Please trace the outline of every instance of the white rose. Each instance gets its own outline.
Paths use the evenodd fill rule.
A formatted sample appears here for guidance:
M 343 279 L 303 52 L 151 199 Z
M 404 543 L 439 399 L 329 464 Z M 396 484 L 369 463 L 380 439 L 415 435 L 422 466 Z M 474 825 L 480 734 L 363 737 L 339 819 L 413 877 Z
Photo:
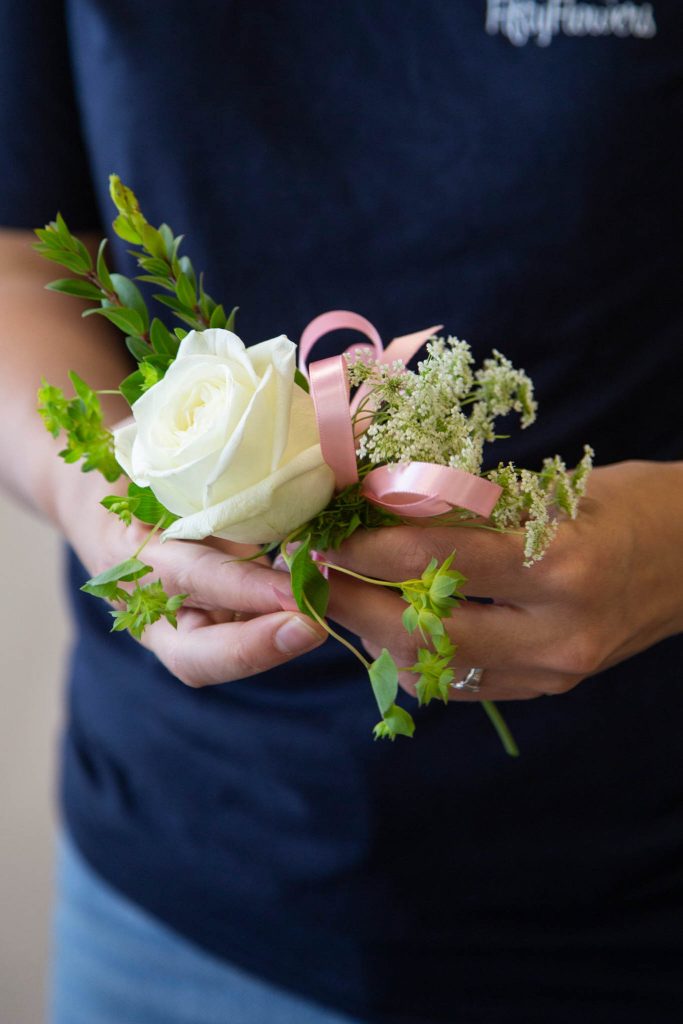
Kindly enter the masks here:
M 134 422 L 115 431 L 115 456 L 129 477 L 140 486 L 149 486 L 164 506 L 180 517 L 165 533 L 166 538 L 197 540 L 212 535 L 239 542 L 259 544 L 279 540 L 324 508 L 333 493 L 334 475 L 322 458 L 312 399 L 294 383 L 295 345 L 283 335 L 248 348 L 230 331 L 211 328 L 203 332 L 191 331 L 181 342 L 178 353 L 163 379 L 143 394 L 132 406 Z

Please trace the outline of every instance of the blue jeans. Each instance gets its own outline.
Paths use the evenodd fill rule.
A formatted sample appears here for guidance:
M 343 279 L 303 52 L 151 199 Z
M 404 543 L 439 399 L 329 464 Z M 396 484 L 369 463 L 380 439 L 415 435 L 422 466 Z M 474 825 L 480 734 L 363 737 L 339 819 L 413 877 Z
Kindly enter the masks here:
M 182 938 L 103 882 L 84 861 L 71 842 L 65 840 L 60 851 L 57 898 L 54 926 L 54 953 L 48 1024 L 354 1024 L 351 1019 L 297 997 L 210 955 Z

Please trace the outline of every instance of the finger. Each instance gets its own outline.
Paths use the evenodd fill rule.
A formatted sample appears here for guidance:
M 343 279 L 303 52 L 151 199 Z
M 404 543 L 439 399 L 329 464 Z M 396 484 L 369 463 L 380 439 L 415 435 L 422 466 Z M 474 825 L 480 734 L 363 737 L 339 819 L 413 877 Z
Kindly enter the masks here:
M 542 667 L 545 646 L 538 633 L 547 626 L 539 626 L 538 616 L 528 610 L 509 605 L 500 606 L 465 602 L 457 607 L 444 625 L 456 646 L 458 662 L 463 665 L 486 665 L 513 668 Z M 409 635 L 400 621 L 407 604 L 394 592 L 386 588 L 358 582 L 340 574 L 332 573 L 328 614 L 334 620 L 370 642 L 389 649 L 400 664 L 407 665 L 414 661 L 417 649 L 425 644 L 418 630 Z
M 420 577 L 432 558 L 442 561 L 455 550 L 453 566 L 468 579 L 462 591 L 470 596 L 491 597 L 512 602 L 519 601 L 532 585 L 531 575 L 538 577 L 539 573 L 524 567 L 523 538 L 517 534 L 505 534 L 468 527 L 429 528 L 401 526 L 374 531 L 358 531 L 336 551 L 329 553 L 328 561 L 373 578 L 396 581 Z
M 456 647 L 455 666 L 464 670 L 474 666 L 500 670 L 506 674 L 536 672 L 547 675 L 586 677 L 594 672 L 590 633 L 587 628 L 571 628 L 567 620 L 553 609 L 540 606 L 529 608 L 505 605 L 464 602 L 455 608 L 450 618 L 444 621 L 445 628 Z M 400 665 L 409 666 L 415 661 L 416 651 L 426 644 L 418 630 L 409 635 L 400 621 L 407 604 L 394 592 L 386 588 L 358 582 L 340 574 L 332 573 L 329 616 L 371 644 L 387 647 Z
M 282 612 L 263 615 L 244 621 L 225 623 L 215 622 L 203 611 L 191 609 L 180 609 L 177 630 L 164 620 L 147 629 L 143 635 L 142 643 L 155 653 L 172 674 L 189 686 L 195 687 L 223 683 L 251 676 L 271 669 L 318 646 L 326 640 L 327 634 L 306 616 Z
M 259 563 L 242 561 L 204 544 L 185 541 L 170 541 L 166 543 L 152 542 L 145 551 L 145 558 L 154 568 L 154 575 L 149 577 L 161 579 L 167 592 L 189 594 L 185 605 L 203 609 L 225 608 L 242 612 L 266 613 L 281 610 L 281 603 L 275 590 L 282 587 L 282 574 Z
M 449 701 L 464 702 L 527 700 L 543 696 L 558 695 L 567 692 L 580 682 L 583 677 L 547 671 L 506 672 L 493 669 L 484 669 L 478 692 L 459 690 L 452 684 L 449 690 Z M 416 698 L 416 684 L 419 677 L 414 673 L 404 671 L 399 673 L 399 685 L 412 696 Z M 363 638 L 362 643 L 371 658 L 376 659 L 381 652 L 381 647 Z M 455 683 L 465 678 L 469 669 L 459 665 L 454 661 Z

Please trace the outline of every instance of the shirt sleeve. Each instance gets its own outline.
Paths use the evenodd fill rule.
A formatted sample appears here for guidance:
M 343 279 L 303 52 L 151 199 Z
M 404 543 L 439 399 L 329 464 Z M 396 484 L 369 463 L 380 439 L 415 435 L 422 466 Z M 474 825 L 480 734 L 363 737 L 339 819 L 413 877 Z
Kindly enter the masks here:
M 0 225 L 15 228 L 34 228 L 52 220 L 59 209 L 73 230 L 101 230 L 74 90 L 63 3 L 58 0 L 33 0 L 29 3 L 18 3 L 14 0 L 0 0 Z

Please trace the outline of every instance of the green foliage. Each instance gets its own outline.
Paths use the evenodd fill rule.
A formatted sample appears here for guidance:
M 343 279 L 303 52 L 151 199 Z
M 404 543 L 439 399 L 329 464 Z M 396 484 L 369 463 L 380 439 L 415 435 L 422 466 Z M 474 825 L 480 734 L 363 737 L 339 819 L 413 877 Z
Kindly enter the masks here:
M 140 639 L 146 627 L 164 617 L 177 628 L 177 612 L 188 595 L 181 594 L 168 597 L 160 580 L 146 585 L 140 585 L 139 580 L 152 571 L 152 566 L 146 564 L 136 557 L 132 557 L 89 580 L 81 587 L 82 591 L 97 597 L 124 604 L 124 608 L 110 612 L 115 620 L 111 631 L 122 631 L 127 629 L 136 639 Z M 124 590 L 123 583 L 136 583 L 132 590 Z
M 302 541 L 292 556 L 288 556 L 291 576 L 291 589 L 297 605 L 301 611 L 311 616 L 311 607 L 321 619 L 325 617 L 329 598 L 329 585 L 327 580 L 311 557 L 311 539 L 308 535 Z
M 49 290 L 86 299 L 93 299 L 99 301 L 102 295 L 101 290 L 95 285 L 87 281 L 83 281 L 73 278 L 59 279 L 49 283 L 45 287 Z
M 175 628 L 177 628 L 177 612 L 188 596 L 183 594 L 170 596 L 165 592 L 161 580 L 142 586 L 138 584 L 127 597 L 125 610 L 118 610 L 111 612 L 114 620 L 112 631 L 128 630 L 138 641 L 147 627 L 163 617 Z
M 465 598 L 458 588 L 465 582 L 465 577 L 458 571 L 451 568 L 455 554 L 455 550 L 439 565 L 436 559 L 432 559 L 420 578 L 408 580 L 400 584 L 402 596 L 409 606 L 403 614 L 403 626 L 410 634 L 417 628 L 425 641 L 428 637 L 433 640 L 444 635 L 443 620 L 449 617 L 456 606 Z
M 295 384 L 297 385 L 308 394 L 310 390 L 309 382 L 303 373 L 296 367 L 294 376 Z
M 403 735 L 409 737 L 413 736 L 415 729 L 415 723 L 411 715 L 399 705 L 393 704 L 390 709 L 386 712 L 383 718 L 373 729 L 373 734 L 375 739 L 387 738 L 393 741 L 397 735 Z
M 136 310 L 121 306 L 108 305 L 84 311 L 84 316 L 97 315 L 103 316 L 126 334 L 130 334 L 135 338 L 141 338 L 144 332 L 144 320 Z
M 97 470 L 110 482 L 117 480 L 122 472 L 114 456 L 113 434 L 104 426 L 101 405 L 97 394 L 73 371 L 69 375 L 76 393 L 75 398 L 67 399 L 62 389 L 53 386 L 44 381 L 38 392 L 38 410 L 51 434 L 56 438 L 62 431 L 66 433 L 66 446 L 59 454 L 68 464 L 83 460 L 82 472 Z
M 382 719 L 373 729 L 375 739 L 382 738 L 395 739 L 397 735 L 413 736 L 415 724 L 409 713 L 395 703 L 398 692 L 398 669 L 394 660 L 387 649 L 383 649 L 380 655 L 370 666 L 368 671 L 373 691 Z
M 70 232 L 62 216 L 58 213 L 55 220 L 51 222 L 42 229 L 37 229 L 35 233 L 40 241 L 34 247 L 44 258 L 57 263 L 77 274 L 88 274 L 92 269 L 92 259 L 85 245 Z
M 126 525 L 130 525 L 133 517 L 149 525 L 158 525 L 160 529 L 165 529 L 173 523 L 178 517 L 166 509 L 158 500 L 149 487 L 141 487 L 131 481 L 128 487 L 127 496 L 111 495 L 104 498 L 101 503 L 104 507 L 122 520 Z
M 141 367 L 121 385 L 121 392 L 131 404 L 148 388 L 161 380 L 177 353 L 179 342 L 186 333 L 184 329 L 172 333 L 159 318 L 151 318 L 141 291 L 133 280 L 120 274 L 110 272 L 105 259 L 106 239 L 101 242 L 95 264 L 83 243 L 70 232 L 60 213 L 54 221 L 36 231 L 38 242 L 35 247 L 44 257 L 65 267 L 82 279 L 60 279 L 47 286 L 52 290 L 96 302 L 97 306 L 84 310 L 83 316 L 97 315 L 105 318 L 125 334 L 127 347 Z M 137 248 L 130 250 L 142 272 L 136 280 L 153 283 L 169 293 L 154 296 L 190 329 L 205 330 L 210 326 L 234 330 L 237 306 L 227 316 L 223 306 L 215 302 L 204 288 L 203 275 L 197 274 L 189 257 L 179 254 L 182 236 L 175 236 L 168 225 L 162 224 L 158 229 L 149 224 L 133 191 L 125 185 L 116 174 L 110 177 L 110 194 L 118 213 L 113 223 L 114 233 Z
M 146 332 L 149 326 L 149 316 L 146 304 L 138 287 L 128 278 L 120 274 L 112 273 L 110 279 L 114 290 L 121 304 L 121 307 L 130 309 L 138 314 L 143 328 L 142 333 Z
M 454 672 L 450 667 L 456 648 L 445 633 L 431 637 L 436 650 L 425 648 L 419 649 L 416 663 L 410 667 L 410 671 L 419 676 L 416 686 L 416 693 L 420 707 L 429 704 L 432 699 L 439 699 L 448 704 L 449 688 L 454 678 Z
M 135 556 L 112 567 L 86 582 L 80 589 L 84 592 L 110 601 L 127 600 L 128 594 L 119 584 L 126 582 L 133 582 L 152 571 L 152 567 L 144 563 Z
M 302 528 L 310 536 L 312 549 L 321 551 L 335 550 L 359 528 L 373 529 L 385 526 L 397 525 L 400 521 L 397 517 L 369 503 L 361 494 L 361 483 L 350 485 L 332 498 L 330 504 Z

